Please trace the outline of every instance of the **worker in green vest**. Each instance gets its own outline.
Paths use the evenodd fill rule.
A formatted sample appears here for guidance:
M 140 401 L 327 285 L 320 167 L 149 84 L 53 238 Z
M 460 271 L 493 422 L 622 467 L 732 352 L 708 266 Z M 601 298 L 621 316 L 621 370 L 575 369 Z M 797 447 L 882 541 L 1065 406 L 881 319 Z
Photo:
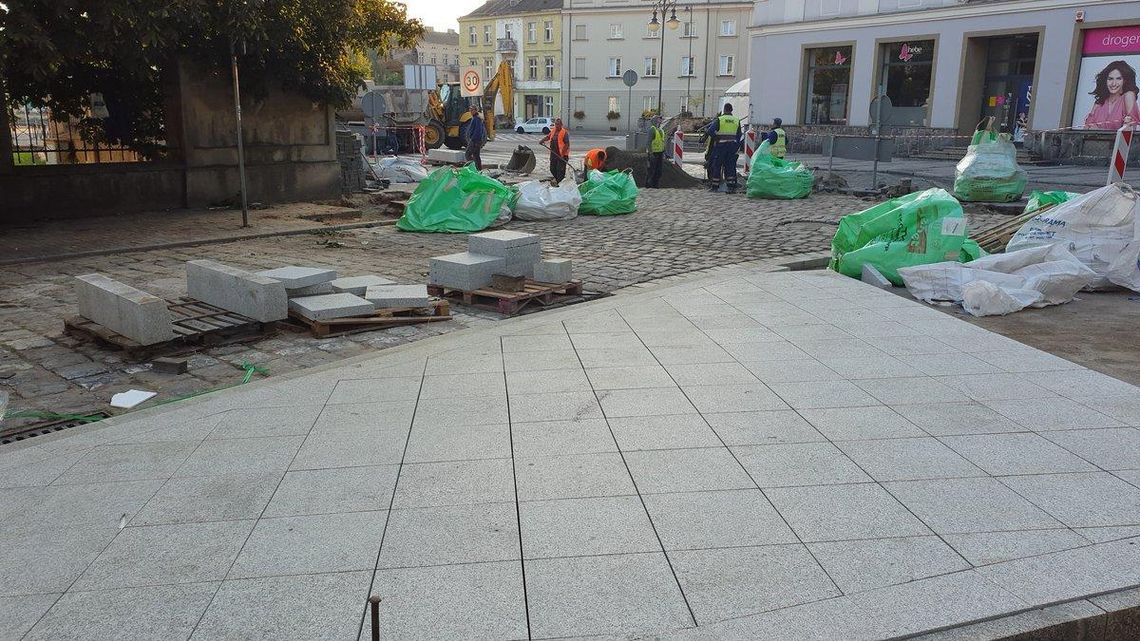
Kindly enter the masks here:
M 647 187 L 658 189 L 663 169 L 663 165 L 665 145 L 665 132 L 661 126 L 662 120 L 661 115 L 656 115 L 652 118 L 649 130 L 648 163 L 648 172 Z
M 784 159 L 786 155 L 786 134 L 782 126 L 782 119 L 774 117 L 773 122 L 772 129 L 764 135 L 761 142 L 765 141 L 769 142 L 770 147 L 769 151 L 772 156 L 777 158 Z
M 711 190 L 722 190 L 727 180 L 727 190 L 730 194 L 735 191 L 737 186 L 737 177 L 736 166 L 738 154 L 742 138 L 740 122 L 739 118 L 733 115 L 733 108 L 731 103 L 726 103 L 723 108 L 723 113 L 709 125 L 706 132 L 713 140 L 712 156 L 709 163 L 719 171 L 720 183 Z

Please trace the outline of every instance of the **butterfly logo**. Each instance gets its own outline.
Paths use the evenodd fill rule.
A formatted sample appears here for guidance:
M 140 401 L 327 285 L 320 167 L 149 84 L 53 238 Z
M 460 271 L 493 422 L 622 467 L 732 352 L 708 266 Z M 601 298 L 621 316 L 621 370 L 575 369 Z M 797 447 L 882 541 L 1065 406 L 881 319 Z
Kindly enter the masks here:
M 905 43 L 901 46 L 898 58 L 904 62 L 908 62 L 915 56 L 908 44 Z
M 839 65 L 845 64 L 847 62 L 848 58 L 843 55 L 841 51 L 836 51 L 834 59 L 834 64 Z

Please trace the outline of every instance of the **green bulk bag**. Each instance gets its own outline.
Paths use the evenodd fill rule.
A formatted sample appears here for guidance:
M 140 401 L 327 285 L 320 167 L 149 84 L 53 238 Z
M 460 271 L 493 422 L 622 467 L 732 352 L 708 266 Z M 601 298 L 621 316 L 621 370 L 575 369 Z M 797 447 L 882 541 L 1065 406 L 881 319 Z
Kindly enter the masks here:
M 1067 201 L 1082 195 L 1081 193 L 1062 191 L 1048 191 L 1044 192 L 1034 190 L 1030 195 L 1026 206 L 1023 211 L 1023 214 L 1031 213 L 1046 207 L 1050 207 Z
M 832 258 L 828 268 L 854 278 L 861 278 L 863 264 L 870 264 L 895 285 L 904 285 L 897 268 L 948 261 L 966 262 L 986 255 L 975 242 L 967 239 L 967 225 L 960 203 L 943 189 L 934 188 L 889 200 L 862 211 L 842 217 L 832 243 Z
M 590 215 L 609 216 L 633 213 L 636 209 L 637 188 L 633 178 L 628 171 L 611 170 L 604 173 L 596 170 L 590 170 L 587 181 L 578 186 L 582 199 L 578 211 L 579 215 Z
M 460 168 L 442 167 L 431 172 L 417 187 L 408 201 L 403 216 L 396 222 L 396 227 L 403 231 L 455 233 L 469 233 L 483 230 L 495 222 L 504 208 L 513 206 L 517 194 L 501 183 L 476 171 L 472 165 L 466 165 Z
M 763 141 L 751 158 L 751 169 L 746 181 L 746 193 L 749 198 L 780 199 L 794 199 L 803 198 L 811 193 L 814 181 L 813 170 L 804 167 L 802 163 L 788 161 L 770 155 L 769 141 Z
M 1008 134 L 998 134 L 989 130 L 980 130 L 975 132 L 966 154 L 956 167 L 953 194 L 959 199 L 972 202 L 1011 202 L 1021 198 L 1028 183 L 1027 173 L 1019 167 L 1016 160 L 1016 150 Z

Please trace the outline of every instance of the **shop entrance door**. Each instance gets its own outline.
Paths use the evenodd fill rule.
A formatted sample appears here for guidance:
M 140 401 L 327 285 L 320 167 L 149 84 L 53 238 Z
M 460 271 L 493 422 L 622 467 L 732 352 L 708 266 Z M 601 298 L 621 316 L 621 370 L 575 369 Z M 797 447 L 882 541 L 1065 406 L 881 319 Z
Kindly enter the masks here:
M 525 95 L 524 99 L 525 107 L 525 113 L 526 119 L 529 119 L 542 116 L 542 96 L 538 95 Z
M 984 119 L 993 116 L 1002 131 L 1010 134 L 1015 142 L 1022 142 L 1028 127 L 1038 43 L 1038 34 L 1021 34 L 1021 35 L 997 37 L 988 39 L 985 80 L 982 96 L 981 114 Z

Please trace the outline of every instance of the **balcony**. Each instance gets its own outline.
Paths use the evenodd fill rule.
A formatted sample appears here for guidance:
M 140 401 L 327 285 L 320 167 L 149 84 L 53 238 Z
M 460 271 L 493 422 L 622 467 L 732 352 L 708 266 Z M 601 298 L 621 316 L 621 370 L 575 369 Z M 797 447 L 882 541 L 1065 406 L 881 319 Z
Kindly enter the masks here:
M 517 56 L 518 50 L 518 43 L 512 38 L 498 38 L 495 51 L 500 54 L 504 58 L 508 59 Z

